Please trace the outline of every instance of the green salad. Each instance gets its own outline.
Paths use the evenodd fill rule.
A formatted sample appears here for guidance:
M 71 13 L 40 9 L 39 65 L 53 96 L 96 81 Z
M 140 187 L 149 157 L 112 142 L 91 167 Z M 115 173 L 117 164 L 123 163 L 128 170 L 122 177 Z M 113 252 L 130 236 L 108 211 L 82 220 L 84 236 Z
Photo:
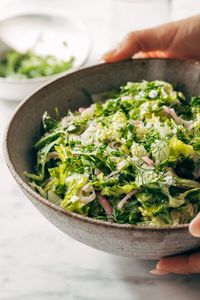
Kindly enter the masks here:
M 8 51 L 0 60 L 0 77 L 15 79 L 20 79 L 35 78 L 47 76 L 60 73 L 68 70 L 73 66 L 74 58 L 73 56 L 68 60 L 59 59 L 53 55 L 39 55 L 31 51 L 29 51 L 22 53 L 15 51 Z
M 188 222 L 200 211 L 200 97 L 194 97 L 188 99 L 180 92 L 174 90 L 171 84 L 162 81 L 142 82 L 129 82 L 121 87 L 120 91 L 110 92 L 104 95 L 106 101 L 102 102 L 100 97 L 94 97 L 97 101 L 88 108 L 81 108 L 74 112 L 68 111 L 66 116 L 61 119 L 51 117 L 46 111 L 43 116 L 43 136 L 35 143 L 36 157 L 36 165 L 34 174 L 27 173 L 31 187 L 51 202 L 68 211 L 73 212 L 97 219 L 111 222 L 147 225 L 174 225 Z

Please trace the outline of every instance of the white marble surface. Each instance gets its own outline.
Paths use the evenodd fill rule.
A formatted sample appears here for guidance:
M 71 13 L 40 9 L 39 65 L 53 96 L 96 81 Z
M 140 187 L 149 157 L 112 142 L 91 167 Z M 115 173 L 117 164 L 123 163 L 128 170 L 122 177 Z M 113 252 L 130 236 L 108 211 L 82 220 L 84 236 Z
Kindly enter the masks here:
M 127 300 L 142 300 L 146 299 L 163 300 L 173 299 L 178 300 L 198 300 L 200 293 L 200 276 L 169 276 L 160 278 L 149 275 L 149 270 L 154 266 L 155 262 L 140 261 L 121 257 L 117 257 L 92 249 L 73 240 L 52 226 L 32 205 L 20 191 L 11 177 L 4 162 L 2 150 L 0 148 L 0 300 Z M 106 11 L 107 2 L 98 3 L 90 0 L 84 0 L 85 7 L 82 11 L 82 18 L 86 20 L 94 37 L 94 43 L 89 62 L 93 63 L 108 46 L 106 35 L 105 24 L 102 24 L 102 13 Z M 4 129 L 17 103 L 0 101 L 0 142 L 2 142 Z M 78 0 L 71 6 L 72 11 L 76 7 Z M 90 10 L 85 6 L 90 1 Z M 93 12 L 90 11 L 92 6 Z

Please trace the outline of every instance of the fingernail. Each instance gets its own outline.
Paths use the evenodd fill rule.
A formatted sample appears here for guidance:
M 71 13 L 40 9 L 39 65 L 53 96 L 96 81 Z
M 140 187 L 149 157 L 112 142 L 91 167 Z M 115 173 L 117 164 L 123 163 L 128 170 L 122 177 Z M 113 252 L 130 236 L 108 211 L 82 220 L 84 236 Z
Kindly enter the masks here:
M 151 274 L 156 275 L 166 275 L 170 274 L 170 272 L 163 270 L 154 269 L 150 271 Z
M 200 237 L 200 213 L 198 213 L 196 217 L 192 220 L 189 226 L 189 230 L 192 235 L 196 237 Z

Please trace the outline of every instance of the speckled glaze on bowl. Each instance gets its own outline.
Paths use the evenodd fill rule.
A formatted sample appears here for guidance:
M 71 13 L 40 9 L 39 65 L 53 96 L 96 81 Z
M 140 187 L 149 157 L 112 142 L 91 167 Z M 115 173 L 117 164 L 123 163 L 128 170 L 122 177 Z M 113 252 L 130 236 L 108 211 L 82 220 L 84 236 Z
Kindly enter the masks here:
M 73 213 L 68 212 L 52 204 L 31 189 L 26 182 L 23 173 L 25 169 L 31 171 L 34 161 L 32 149 L 34 143 L 40 134 L 40 127 L 42 114 L 47 109 L 51 114 L 56 106 L 61 113 L 61 115 L 65 115 L 68 109 L 74 110 L 80 107 L 85 107 L 89 105 L 91 100 L 87 95 L 103 92 L 113 88 L 117 88 L 128 81 L 153 80 L 164 80 L 170 82 L 184 92 L 188 96 L 200 94 L 200 63 L 192 61 L 185 61 L 161 59 L 149 59 L 143 60 L 136 60 L 110 64 L 103 64 L 78 71 L 57 80 L 44 87 L 31 96 L 20 105 L 14 115 L 9 125 L 5 136 L 4 147 L 4 153 L 9 168 L 13 176 L 22 190 L 43 215 L 53 224 L 61 230 L 82 243 L 103 251 L 117 255 L 135 257 L 142 259 L 156 259 L 189 251 L 200 247 L 200 239 L 192 237 L 189 233 L 187 224 L 170 227 L 146 227 L 130 225 L 123 225 L 105 222 L 92 219 Z

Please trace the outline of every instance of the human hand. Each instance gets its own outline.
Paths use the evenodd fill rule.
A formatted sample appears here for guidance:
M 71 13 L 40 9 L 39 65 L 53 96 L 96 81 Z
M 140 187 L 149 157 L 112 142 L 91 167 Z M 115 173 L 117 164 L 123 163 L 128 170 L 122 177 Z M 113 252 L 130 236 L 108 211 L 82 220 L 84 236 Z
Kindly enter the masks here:
M 104 62 L 113 62 L 123 60 L 134 57 L 144 58 L 155 57 L 159 57 L 189 59 L 193 59 L 200 60 L 200 15 L 199 15 L 183 20 L 171 23 L 154 28 L 129 33 L 116 49 L 111 50 L 103 56 Z M 151 271 L 152 274 L 159 275 L 163 275 L 171 273 L 182 274 L 200 273 L 200 252 L 191 254 L 177 256 L 161 259 L 157 264 L 156 269 Z M 189 229 L 192 235 L 200 238 L 200 212 L 190 224 Z
M 103 60 L 106 62 L 113 62 L 127 59 L 133 57 L 133 56 L 142 58 L 155 57 L 162 57 L 188 59 L 193 59 L 200 60 L 200 15 L 199 15 L 171 23 L 166 24 L 155 28 L 132 32 L 129 33 L 125 38 L 118 46 L 117 48 L 110 51 L 103 56 Z
M 155 269 L 151 271 L 152 274 L 157 275 L 166 275 L 171 273 L 180 274 L 187 274 L 200 273 L 200 252 L 198 252 L 191 254 L 187 255 L 183 255 L 165 258 L 161 259 L 157 264 Z M 189 226 L 189 230 L 192 235 L 200 238 L 200 212 L 192 221 Z

